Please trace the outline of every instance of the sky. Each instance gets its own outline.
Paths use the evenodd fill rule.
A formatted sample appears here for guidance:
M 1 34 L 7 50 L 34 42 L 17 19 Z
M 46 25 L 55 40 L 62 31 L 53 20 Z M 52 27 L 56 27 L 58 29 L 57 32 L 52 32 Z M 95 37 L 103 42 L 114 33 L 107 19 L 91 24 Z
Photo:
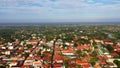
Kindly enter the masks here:
M 120 0 L 0 0 L 0 23 L 1 23 L 8 22 L 6 23 L 13 22 L 120 22 Z

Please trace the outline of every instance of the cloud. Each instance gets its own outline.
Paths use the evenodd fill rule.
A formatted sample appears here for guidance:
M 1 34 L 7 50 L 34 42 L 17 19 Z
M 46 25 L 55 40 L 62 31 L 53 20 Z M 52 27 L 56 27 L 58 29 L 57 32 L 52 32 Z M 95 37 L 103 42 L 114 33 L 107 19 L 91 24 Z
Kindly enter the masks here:
M 104 0 L 102 1 L 113 2 L 120 2 L 120 0 Z
M 91 2 L 91 3 L 95 1 L 93 0 L 87 0 L 87 2 Z
M 97 6 L 98 8 L 100 6 L 101 8 L 101 5 L 105 7 L 108 6 L 109 4 L 107 5 L 102 2 L 103 1 L 113 2 L 114 1 L 120 1 L 118 0 L 101 0 L 101 2 L 99 1 L 100 2 L 95 2 L 97 0 L 70 0 L 72 1 L 68 0 L 0 0 L 0 8 L 10 8 L 17 7 L 15 8 L 24 7 L 28 8 L 29 7 L 30 8 L 35 6 L 40 8 L 41 7 L 47 8 L 45 7 L 49 8 L 60 9 L 74 9 L 78 8 L 76 9 L 85 8 L 90 8 L 91 7 L 92 8 Z M 117 4 L 111 4 L 110 5 L 114 5 L 113 6 Z M 89 4 L 92 2 L 93 2 L 95 3 Z M 90 2 L 90 3 L 86 3 L 89 2 Z
M 34 18 L 41 19 L 84 19 L 82 20 L 87 19 L 93 19 L 106 18 L 113 17 L 117 16 L 115 17 L 120 17 L 119 10 L 120 12 L 120 3 L 111 3 L 114 2 L 111 0 L 103 0 L 99 1 L 93 0 L 0 0 L 0 14 L 0 18 L 11 18 L 9 17 L 14 16 L 13 19 L 14 17 L 19 19 L 20 18 L 30 19 Z M 1 15 L 2 15 L 4 14 L 7 16 L 2 17 Z M 114 1 L 115 2 L 120 0 L 114 0 Z M 107 5 L 106 3 L 107 1 Z

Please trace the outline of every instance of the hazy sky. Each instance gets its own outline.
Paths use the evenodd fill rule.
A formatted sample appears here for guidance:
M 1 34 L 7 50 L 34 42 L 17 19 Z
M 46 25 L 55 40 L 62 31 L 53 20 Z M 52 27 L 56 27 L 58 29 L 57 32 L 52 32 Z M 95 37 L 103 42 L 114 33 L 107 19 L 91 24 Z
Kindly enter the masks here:
M 120 0 L 0 0 L 0 22 L 103 22 L 101 21 L 110 22 L 120 22 Z

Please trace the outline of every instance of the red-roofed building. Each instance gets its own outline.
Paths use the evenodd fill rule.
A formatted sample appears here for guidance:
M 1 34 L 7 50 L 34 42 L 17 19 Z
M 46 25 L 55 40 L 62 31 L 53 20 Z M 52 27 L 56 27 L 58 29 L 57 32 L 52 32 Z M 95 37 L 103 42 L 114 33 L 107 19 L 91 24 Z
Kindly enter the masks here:
M 22 50 L 17 50 L 16 53 L 18 53 L 22 52 Z
M 34 57 L 28 57 L 27 60 L 34 60 Z
M 42 66 L 42 62 L 41 61 L 37 61 L 33 62 L 33 64 L 34 68 L 38 68 L 39 66 L 39 68 L 44 66 Z
M 103 59 L 103 57 L 102 56 L 98 56 L 98 59 L 102 61 Z
M 28 65 L 25 65 L 21 66 L 21 68 L 30 68 L 30 66 Z
M 30 40 L 25 43 L 27 44 L 36 44 L 40 41 L 38 40 Z
M 84 46 L 80 45 L 78 45 L 77 48 L 77 50 L 80 50 L 87 49 L 87 50 L 91 48 L 91 46 L 89 45 Z
M 33 62 L 26 62 L 25 60 L 24 65 L 25 66 L 32 66 L 33 64 Z
M 68 63 L 68 64 L 70 68 L 74 68 L 76 65 L 76 59 L 70 59 Z
M 74 55 L 74 51 L 68 50 L 63 50 L 62 53 L 64 55 Z
M 51 67 L 51 64 L 44 64 L 43 66 L 44 68 L 48 68 Z
M 104 65 L 106 64 L 106 62 L 102 62 L 99 64 Z
M 116 56 L 120 56 L 115 52 L 112 53 L 111 54 L 110 52 L 111 56 L 115 57 Z
M 104 61 L 105 60 L 108 60 L 108 57 L 107 56 L 103 56 Z
M 60 64 L 56 63 L 54 64 L 54 68 L 63 68 L 63 64 L 58 63 Z
M 54 57 L 54 61 L 57 63 L 63 63 L 63 59 L 62 56 L 56 55 Z
M 79 65 L 80 65 L 84 68 L 88 68 L 91 67 L 91 64 L 85 61 L 77 60 L 76 59 L 76 64 Z
M 111 40 L 107 39 L 103 40 L 104 45 L 105 44 L 108 44 L 113 45 L 113 42 Z
M 30 42 L 38 42 L 40 40 L 36 39 L 38 40 L 30 40 Z
M 29 48 L 30 51 L 34 50 L 32 49 L 34 48 Z
M 120 52 L 120 46 L 112 46 L 114 50 L 115 51 Z

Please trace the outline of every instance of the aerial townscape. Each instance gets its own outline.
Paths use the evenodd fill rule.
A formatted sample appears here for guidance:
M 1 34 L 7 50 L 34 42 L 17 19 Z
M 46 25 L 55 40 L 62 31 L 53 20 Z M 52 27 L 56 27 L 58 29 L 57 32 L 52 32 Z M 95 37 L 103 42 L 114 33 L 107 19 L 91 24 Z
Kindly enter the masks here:
M 120 68 L 120 0 L 0 0 L 0 68 Z
M 120 68 L 120 24 L 53 24 L 55 25 L 43 24 L 31 25 L 27 24 L 29 25 L 5 25 L 7 26 L 1 25 L 0 28 L 0 68 Z

